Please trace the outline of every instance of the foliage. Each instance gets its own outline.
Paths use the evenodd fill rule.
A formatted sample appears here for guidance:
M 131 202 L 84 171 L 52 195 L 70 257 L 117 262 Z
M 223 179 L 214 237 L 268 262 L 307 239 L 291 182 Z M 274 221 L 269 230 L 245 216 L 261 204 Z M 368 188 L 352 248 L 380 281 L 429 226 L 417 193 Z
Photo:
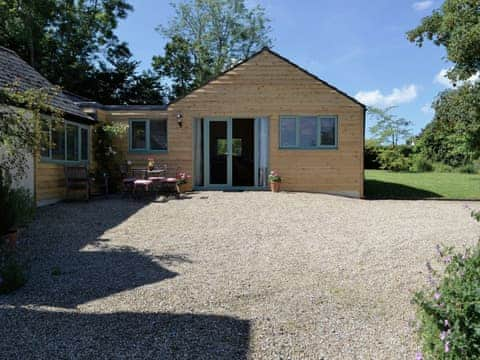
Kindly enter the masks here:
M 451 173 L 425 172 L 418 173 L 406 172 L 393 172 L 381 170 L 365 170 L 365 193 L 367 197 L 372 198 L 420 199 L 429 198 L 464 199 L 480 199 L 480 176 L 475 174 Z
M 397 146 L 400 140 L 405 140 L 411 137 L 411 128 L 412 122 L 403 118 L 397 116 L 391 113 L 391 111 L 396 108 L 394 106 L 383 109 L 372 107 L 368 107 L 368 114 L 376 123 L 369 130 L 373 135 L 375 140 L 380 144 L 388 144 L 393 147 Z
M 410 160 L 411 164 L 409 170 L 409 171 L 414 172 L 429 172 L 434 170 L 433 165 L 431 161 L 425 158 L 423 154 L 413 154 Z
M 4 245 L 0 244 L 0 294 L 8 293 L 16 290 L 21 287 L 25 284 L 27 280 L 25 271 L 16 254 L 11 250 L 6 249 Z
M 453 90 L 448 90 L 440 93 L 434 102 L 435 116 L 433 121 L 429 123 L 419 136 L 417 145 L 425 155 L 429 159 L 435 162 L 442 162 L 451 166 L 456 167 L 469 164 L 480 156 L 480 83 L 472 84 L 467 83 Z
M 465 80 L 474 75 L 480 70 L 480 13 L 479 8 L 480 4 L 478 0 L 445 0 L 441 8 L 433 11 L 430 16 L 423 18 L 420 25 L 407 33 L 408 39 L 421 47 L 426 39 L 431 40 L 437 45 L 445 47 L 447 54 L 447 59 L 454 63 L 454 67 L 449 71 L 448 75 L 451 80 Z
M 126 0 L 84 0 L 80 1 L 68 0 L 64 1 L 50 0 L 25 1 L 20 0 L 2 0 L 0 4 L 0 44 L 15 51 L 26 61 L 53 83 L 82 96 L 100 101 L 106 104 L 141 103 L 147 102 L 162 103 L 163 96 L 157 75 L 151 72 L 138 73 L 138 62 L 131 59 L 131 54 L 127 45 L 118 39 L 115 32 L 119 20 L 124 19 L 133 8 Z
M 272 170 L 270 173 L 268 178 L 269 182 L 280 182 L 282 181 L 281 177 L 277 171 L 276 170 Z
M 57 93 L 58 89 L 54 88 L 45 88 L 22 91 L 14 86 L 10 86 L 0 90 L 0 147 L 3 153 L 0 159 L 0 172 L 5 177 L 12 177 L 15 179 L 20 179 L 25 176 L 28 166 L 28 160 L 31 155 L 38 152 L 45 141 L 44 136 L 41 131 L 42 119 L 47 113 L 51 119 L 53 124 L 57 122 L 61 121 L 62 115 L 61 111 L 50 105 L 52 97 Z
M 121 180 L 120 167 L 124 155 L 118 150 L 114 144 L 114 139 L 120 137 L 125 136 L 127 130 L 127 126 L 122 124 L 100 123 L 95 126 L 93 133 L 93 149 L 96 167 L 96 171 L 95 178 L 103 179 L 104 174 L 109 176 L 109 189 L 114 192 Z
M 410 167 L 411 163 L 409 157 L 402 152 L 402 149 L 398 147 L 392 148 L 386 148 L 381 151 L 378 158 L 379 162 L 381 166 L 381 169 L 395 171 L 408 171 Z
M 418 315 L 420 322 L 420 328 L 419 332 L 423 345 L 425 357 L 431 359 L 476 359 L 480 357 L 480 293 L 478 287 L 480 280 L 480 243 L 462 253 L 455 253 L 453 248 L 445 248 L 437 247 L 438 255 L 438 262 L 441 266 L 441 270 L 436 270 L 427 262 L 430 287 L 415 294 L 414 302 L 418 307 Z M 473 211 L 472 216 L 478 220 L 480 217 L 478 212 Z
M 0 173 L 0 238 L 5 234 L 12 228 L 13 228 L 16 222 L 15 212 L 12 211 L 12 207 L 10 195 L 10 182 L 4 176 L 3 178 Z
M 365 169 L 380 169 L 381 164 L 380 164 L 379 160 L 379 156 L 384 147 L 380 146 L 377 141 L 370 139 L 369 139 L 365 141 L 364 154 L 364 165 Z
M 167 26 L 158 26 L 157 30 L 168 40 L 165 50 L 165 55 L 154 57 L 154 67 L 159 74 L 171 77 L 173 82 L 171 97 L 181 96 L 194 87 L 202 85 L 235 63 L 246 58 L 263 47 L 271 45 L 269 20 L 266 16 L 264 8 L 257 6 L 248 9 L 244 0 L 185 0 L 177 4 L 172 4 L 175 15 Z
M 183 185 L 188 183 L 188 179 L 189 179 L 192 177 L 185 172 L 179 172 L 177 175 L 177 185 Z

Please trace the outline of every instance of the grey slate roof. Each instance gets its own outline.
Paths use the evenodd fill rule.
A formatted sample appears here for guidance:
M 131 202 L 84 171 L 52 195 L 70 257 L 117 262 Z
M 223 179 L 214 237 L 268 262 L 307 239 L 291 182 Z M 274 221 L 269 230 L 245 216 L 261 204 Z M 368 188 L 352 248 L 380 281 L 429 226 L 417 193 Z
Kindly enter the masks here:
M 49 88 L 53 85 L 32 67 L 18 56 L 14 51 L 0 46 L 0 89 L 10 85 L 15 85 L 20 90 L 24 90 L 44 88 Z M 74 120 L 86 122 L 94 122 L 94 120 L 86 114 L 68 97 L 61 92 L 52 98 L 52 105 L 63 112 L 65 117 Z

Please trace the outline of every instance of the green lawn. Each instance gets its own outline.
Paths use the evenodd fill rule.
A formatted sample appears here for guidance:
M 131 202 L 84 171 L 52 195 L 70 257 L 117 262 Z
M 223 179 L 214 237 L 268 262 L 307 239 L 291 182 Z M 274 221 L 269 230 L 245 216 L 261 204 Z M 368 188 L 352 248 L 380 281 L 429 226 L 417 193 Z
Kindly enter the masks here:
M 381 170 L 365 170 L 365 192 L 366 198 L 375 199 L 411 199 L 434 198 L 457 199 L 480 199 L 480 175 L 474 174 L 450 173 L 438 173 L 434 172 L 420 173 L 393 172 Z

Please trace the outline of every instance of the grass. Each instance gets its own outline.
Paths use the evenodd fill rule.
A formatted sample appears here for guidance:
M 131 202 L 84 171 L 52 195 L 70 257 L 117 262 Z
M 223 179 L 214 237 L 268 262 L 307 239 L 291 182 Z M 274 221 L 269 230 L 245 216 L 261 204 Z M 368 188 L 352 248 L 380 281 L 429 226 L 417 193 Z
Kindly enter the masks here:
M 367 198 L 374 199 L 418 199 L 433 198 L 456 199 L 480 199 L 480 175 L 474 174 L 427 172 L 423 173 L 393 172 L 381 170 L 365 170 L 365 194 Z

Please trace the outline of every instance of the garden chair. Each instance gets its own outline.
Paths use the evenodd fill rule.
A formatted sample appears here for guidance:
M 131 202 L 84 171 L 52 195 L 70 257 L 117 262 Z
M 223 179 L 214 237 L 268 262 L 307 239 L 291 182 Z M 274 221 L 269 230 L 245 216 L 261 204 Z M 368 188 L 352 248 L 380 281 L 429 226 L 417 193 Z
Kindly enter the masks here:
M 142 194 L 147 194 L 153 188 L 153 184 L 152 180 L 146 179 L 146 170 L 140 169 L 133 169 L 133 178 L 135 179 L 133 182 L 133 195 L 136 199 L 141 189 Z
M 124 165 L 120 165 L 120 173 L 122 181 L 122 197 L 126 195 L 133 195 L 134 189 L 134 183 L 136 179 L 135 177 L 129 175 L 128 166 L 127 164 L 122 164 Z
M 64 171 L 66 187 L 66 193 L 67 199 L 69 194 L 72 190 L 76 191 L 83 190 L 85 191 L 86 200 L 88 201 L 90 197 L 91 187 L 91 180 L 89 176 L 88 171 L 86 166 L 65 166 Z

